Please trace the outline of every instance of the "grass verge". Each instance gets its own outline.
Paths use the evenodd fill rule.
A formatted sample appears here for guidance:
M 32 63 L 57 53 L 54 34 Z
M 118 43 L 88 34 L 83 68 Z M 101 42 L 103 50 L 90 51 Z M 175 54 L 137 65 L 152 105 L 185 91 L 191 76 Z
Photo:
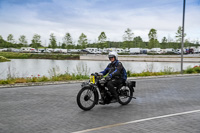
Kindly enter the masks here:
M 43 54 L 35 53 L 23 53 L 7 52 L 0 52 L 0 56 L 3 56 L 10 59 L 49 59 L 64 60 L 68 59 L 79 60 L 80 58 L 80 56 L 78 55 L 70 55 L 60 54 L 44 53 L 45 54 L 41 53 Z
M 45 76 L 42 76 L 38 75 L 37 77 L 35 76 L 24 78 L 8 78 L 4 80 L 0 80 L 0 84 L 12 84 L 21 83 L 38 82 L 44 82 L 59 81 L 76 80 L 78 80 L 89 79 L 89 75 L 83 74 L 85 75 L 79 74 L 70 74 L 67 72 L 64 74 L 55 74 L 49 78 Z M 142 73 L 130 73 L 132 72 L 128 70 L 127 72 L 127 76 L 130 77 L 152 76 L 169 75 L 173 75 L 180 74 L 180 72 L 174 72 L 172 68 L 168 68 L 163 71 L 157 72 L 150 72 L 149 70 L 141 72 Z M 196 66 L 192 67 L 188 67 L 185 71 L 184 69 L 184 74 L 187 74 L 200 73 L 200 66 Z
M 10 60 L 2 56 L 0 56 L 0 62 L 3 62 L 10 61 Z

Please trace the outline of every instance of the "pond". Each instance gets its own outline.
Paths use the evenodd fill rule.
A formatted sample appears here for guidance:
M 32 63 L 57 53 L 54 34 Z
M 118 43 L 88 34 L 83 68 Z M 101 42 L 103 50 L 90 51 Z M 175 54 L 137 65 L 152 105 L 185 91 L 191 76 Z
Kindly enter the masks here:
M 6 79 L 9 74 L 13 77 L 20 77 L 43 76 L 43 75 L 48 77 L 53 75 L 52 74 L 52 70 L 54 67 L 56 74 L 60 73 L 64 74 L 65 72 L 72 73 L 80 73 L 89 75 L 90 73 L 103 71 L 102 70 L 108 65 L 109 61 L 96 61 L 76 60 L 56 60 L 36 59 L 13 59 L 9 62 L 1 62 L 0 65 L 0 79 Z M 154 72 L 158 72 L 165 69 L 170 68 L 168 67 L 173 68 L 174 71 L 180 71 L 181 65 L 179 61 L 179 63 L 169 62 L 138 62 L 126 61 L 122 61 L 123 64 L 126 69 L 126 70 L 130 70 L 130 71 L 135 73 L 139 73 L 145 70 L 148 70 Z M 184 62 L 183 67 L 185 70 L 188 66 L 192 66 L 199 65 L 199 63 L 185 63 Z

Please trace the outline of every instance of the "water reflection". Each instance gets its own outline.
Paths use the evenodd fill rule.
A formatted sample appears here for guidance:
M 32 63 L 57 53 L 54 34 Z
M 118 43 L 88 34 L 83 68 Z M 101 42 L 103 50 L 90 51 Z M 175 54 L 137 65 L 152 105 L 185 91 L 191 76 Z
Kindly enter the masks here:
M 0 63 L 0 79 L 4 79 L 7 78 L 7 75 L 10 74 L 13 76 L 20 77 L 25 77 L 38 76 L 38 74 L 41 76 L 45 75 L 46 76 L 50 76 L 48 71 L 53 68 L 58 67 L 59 69 L 59 73 L 63 73 L 67 72 L 72 73 L 78 73 L 85 72 L 89 74 L 93 72 L 97 72 L 101 71 L 108 65 L 109 61 L 98 61 L 68 60 L 55 60 L 35 59 L 12 59 L 11 62 L 4 62 Z M 140 62 L 122 61 L 123 64 L 126 69 L 131 71 L 132 72 L 139 73 L 145 70 L 149 70 L 151 71 L 158 72 L 165 69 L 167 67 L 172 67 L 174 71 L 180 71 L 180 63 L 162 62 Z M 184 68 L 185 70 L 188 66 L 192 66 L 199 65 L 199 63 L 184 63 Z

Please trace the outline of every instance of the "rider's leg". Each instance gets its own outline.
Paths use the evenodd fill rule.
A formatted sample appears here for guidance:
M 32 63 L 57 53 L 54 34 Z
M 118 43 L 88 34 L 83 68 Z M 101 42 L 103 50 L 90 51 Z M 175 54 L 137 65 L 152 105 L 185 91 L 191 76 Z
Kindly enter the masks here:
M 110 80 L 112 81 L 108 81 L 107 86 L 109 90 L 114 97 L 114 98 L 118 100 L 118 95 L 114 87 L 116 87 L 122 83 L 122 81 L 120 80 Z

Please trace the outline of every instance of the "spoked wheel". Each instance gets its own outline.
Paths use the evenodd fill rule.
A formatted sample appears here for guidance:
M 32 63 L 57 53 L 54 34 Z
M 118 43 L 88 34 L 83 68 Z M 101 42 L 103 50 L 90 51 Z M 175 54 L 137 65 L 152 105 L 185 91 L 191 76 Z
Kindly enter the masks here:
M 93 90 L 91 88 L 87 87 L 83 88 L 79 91 L 79 92 L 77 96 L 77 103 L 80 108 L 86 111 L 91 109 L 95 106 L 96 100 L 95 102 L 96 97 L 95 99 L 95 94 Z
M 119 90 L 119 100 L 118 100 L 120 104 L 125 105 L 127 105 L 132 99 L 133 94 L 133 90 L 127 86 L 122 86 Z

